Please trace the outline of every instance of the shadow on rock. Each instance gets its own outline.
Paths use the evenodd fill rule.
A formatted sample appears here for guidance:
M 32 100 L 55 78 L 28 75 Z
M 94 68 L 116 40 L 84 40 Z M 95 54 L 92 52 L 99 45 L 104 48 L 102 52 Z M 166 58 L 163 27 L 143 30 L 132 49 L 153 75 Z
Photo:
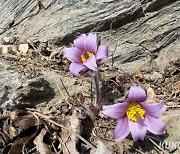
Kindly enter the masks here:
M 31 80 L 26 81 L 28 82 L 23 83 L 19 86 L 16 89 L 15 95 L 13 100 L 18 108 L 33 107 L 40 104 L 49 102 L 50 100 L 54 98 L 55 94 L 54 89 L 50 87 L 50 83 L 44 79 L 42 78 L 35 78 Z

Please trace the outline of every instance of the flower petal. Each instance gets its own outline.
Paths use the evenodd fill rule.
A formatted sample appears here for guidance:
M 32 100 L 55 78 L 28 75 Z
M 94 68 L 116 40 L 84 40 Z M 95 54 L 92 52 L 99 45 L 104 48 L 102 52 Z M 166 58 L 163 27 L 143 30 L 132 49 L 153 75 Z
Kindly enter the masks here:
M 137 86 L 131 86 L 130 90 L 129 91 L 128 98 L 125 100 L 128 102 L 134 101 L 141 102 L 145 101 L 147 98 L 147 96 L 145 92 L 141 87 Z
M 147 129 L 154 134 L 158 135 L 162 134 L 166 127 L 165 125 L 160 119 L 152 117 L 148 115 L 146 115 L 145 120 L 145 124 L 147 125 Z
M 108 58 L 108 50 L 107 46 L 102 45 L 101 44 L 98 48 L 96 55 L 96 59 L 99 60 L 97 59 Z
M 140 102 L 142 103 L 140 103 L 147 113 L 149 115 L 155 118 L 157 118 L 163 114 L 166 110 L 166 106 L 162 100 L 160 103 L 148 104 Z
M 103 106 L 103 108 L 102 113 L 106 115 L 107 116 L 111 117 L 112 118 L 119 119 L 124 115 L 129 104 L 127 103 L 116 103 L 118 104 L 111 105 L 107 105 Z
M 69 68 L 71 73 L 75 76 L 78 76 L 79 72 L 84 69 L 86 68 L 86 67 L 79 63 L 75 62 L 74 62 L 70 64 L 70 68 Z
M 90 69 L 96 71 L 97 69 L 96 59 L 95 56 L 93 56 L 90 58 L 85 62 L 82 64 L 84 65 Z
M 121 117 L 123 118 L 119 119 L 116 126 L 113 134 L 114 138 L 120 140 L 125 138 L 130 132 L 128 121 L 127 117 Z
M 81 58 L 82 51 L 75 47 L 70 47 L 72 48 L 65 48 L 63 49 L 63 53 L 64 57 L 69 58 L 76 62 L 82 63 Z
M 129 125 L 132 136 L 134 141 L 138 141 L 139 140 L 143 141 L 145 137 L 147 130 L 147 129 L 146 125 L 145 125 L 143 120 L 140 118 L 139 117 L 138 122 L 134 122 L 130 120 L 129 121 Z
M 83 34 L 79 36 L 79 37 L 74 40 L 74 46 L 82 51 L 84 50 L 84 41 L 87 37 L 86 34 Z
M 90 33 L 87 37 L 84 42 L 84 48 L 86 51 L 87 52 L 94 52 L 92 53 L 96 54 L 97 46 L 97 38 L 96 34 Z

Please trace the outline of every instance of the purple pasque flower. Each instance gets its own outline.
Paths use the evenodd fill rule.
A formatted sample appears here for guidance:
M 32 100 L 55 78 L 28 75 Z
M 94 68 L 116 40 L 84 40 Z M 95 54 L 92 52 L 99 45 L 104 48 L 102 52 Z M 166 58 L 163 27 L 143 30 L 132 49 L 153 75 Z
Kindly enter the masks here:
M 74 47 L 68 48 L 63 49 L 64 57 L 68 58 L 72 60 L 72 62 L 69 69 L 70 69 L 70 71 L 74 76 L 78 76 L 79 72 L 84 69 L 87 68 L 94 71 L 97 71 L 97 65 L 96 61 L 103 58 L 107 58 L 108 56 L 108 50 L 107 46 L 101 45 L 99 45 L 100 40 L 99 42 L 96 35 L 97 34 L 91 33 L 88 36 L 85 34 L 80 35 L 79 37 L 74 40 Z
M 145 92 L 141 87 L 137 86 L 131 86 L 127 99 L 122 103 L 118 103 L 113 105 L 109 105 L 103 106 L 103 114 L 104 114 L 110 117 L 117 119 L 117 124 L 113 134 L 115 139 L 123 139 L 130 133 L 130 131 L 134 141 L 140 140 L 144 140 L 147 130 L 153 133 L 154 134 L 158 135 L 162 134 L 165 129 L 166 126 L 164 124 L 158 117 L 163 114 L 163 113 L 166 109 L 166 107 L 164 103 L 163 102 L 150 104 L 145 103 L 147 96 Z

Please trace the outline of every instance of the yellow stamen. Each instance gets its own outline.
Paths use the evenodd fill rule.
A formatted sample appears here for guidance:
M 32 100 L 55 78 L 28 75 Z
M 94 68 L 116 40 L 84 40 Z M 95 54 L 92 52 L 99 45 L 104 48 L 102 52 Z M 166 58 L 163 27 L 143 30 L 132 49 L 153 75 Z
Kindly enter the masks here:
M 144 119 L 145 115 L 145 111 L 142 107 L 138 102 L 131 102 L 129 106 L 128 107 L 127 112 L 126 110 L 126 114 L 128 118 L 129 119 L 135 122 L 139 121 L 138 120 L 137 118 L 138 116 L 143 119 Z
M 83 63 L 85 62 L 94 55 L 93 53 L 89 52 L 87 52 L 87 57 L 83 55 L 81 55 L 81 59 Z

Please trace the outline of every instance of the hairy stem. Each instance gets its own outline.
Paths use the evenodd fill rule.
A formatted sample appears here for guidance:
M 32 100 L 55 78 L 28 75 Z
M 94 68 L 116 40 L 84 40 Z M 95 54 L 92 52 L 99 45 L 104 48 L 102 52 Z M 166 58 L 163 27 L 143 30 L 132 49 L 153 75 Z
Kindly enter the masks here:
M 99 82 L 100 84 L 99 75 L 98 71 L 94 71 L 93 73 L 93 77 L 95 89 L 95 107 L 97 107 L 98 109 L 101 97 L 100 89 L 100 85 Z

